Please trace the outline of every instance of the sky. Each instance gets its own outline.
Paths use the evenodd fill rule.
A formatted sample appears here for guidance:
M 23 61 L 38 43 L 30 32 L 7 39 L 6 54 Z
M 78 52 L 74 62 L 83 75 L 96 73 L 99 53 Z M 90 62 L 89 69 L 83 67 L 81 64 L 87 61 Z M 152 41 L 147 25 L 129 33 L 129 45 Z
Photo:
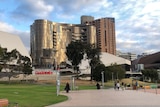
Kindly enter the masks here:
M 24 44 L 28 51 L 30 50 L 30 27 L 36 19 L 46 19 L 54 22 L 65 23 L 80 24 L 80 17 L 83 15 L 87 15 L 92 16 L 96 19 L 107 17 L 115 17 L 116 39 L 116 49 L 124 53 L 129 52 L 137 54 L 147 53 L 149 54 L 154 53 L 160 51 L 160 10 L 159 5 L 160 7 L 160 0 L 0 0 L 0 31 L 8 32 L 19 36 Z

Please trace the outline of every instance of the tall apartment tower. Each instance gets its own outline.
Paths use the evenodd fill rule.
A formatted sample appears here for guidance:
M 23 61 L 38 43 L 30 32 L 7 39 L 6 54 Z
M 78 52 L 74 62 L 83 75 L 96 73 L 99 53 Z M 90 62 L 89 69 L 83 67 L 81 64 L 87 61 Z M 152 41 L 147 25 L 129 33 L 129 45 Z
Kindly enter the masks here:
M 94 25 L 96 28 L 96 32 L 97 46 L 101 48 L 101 52 L 106 52 L 111 54 L 116 55 L 116 47 L 115 32 L 115 22 L 114 18 L 103 18 L 94 20 L 94 17 L 90 16 L 81 16 L 81 24 L 84 24 L 89 25 L 87 24 Z
M 115 32 L 115 22 L 114 18 L 100 18 L 102 19 L 98 19 L 93 22 L 93 25 L 97 26 L 96 27 L 97 35 L 96 33 L 97 37 L 97 43 L 99 44 L 97 44 L 101 49 L 102 52 L 107 52 L 111 54 L 116 55 L 116 47 Z

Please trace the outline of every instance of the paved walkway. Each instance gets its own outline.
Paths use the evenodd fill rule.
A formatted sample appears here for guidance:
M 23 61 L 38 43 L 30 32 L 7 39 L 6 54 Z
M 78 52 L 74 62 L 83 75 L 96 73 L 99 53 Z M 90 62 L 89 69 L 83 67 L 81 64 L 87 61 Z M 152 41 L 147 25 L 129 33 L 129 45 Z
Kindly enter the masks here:
M 88 90 L 76 91 L 72 91 L 69 93 L 65 93 L 63 92 L 60 94 L 67 95 L 69 98 L 70 99 L 64 102 L 53 105 L 47 106 L 48 107 L 160 107 L 160 94 L 150 93 L 141 91 L 131 90 L 127 90 L 121 91 L 123 90 L 116 91 L 113 89 L 103 89 L 99 90 Z

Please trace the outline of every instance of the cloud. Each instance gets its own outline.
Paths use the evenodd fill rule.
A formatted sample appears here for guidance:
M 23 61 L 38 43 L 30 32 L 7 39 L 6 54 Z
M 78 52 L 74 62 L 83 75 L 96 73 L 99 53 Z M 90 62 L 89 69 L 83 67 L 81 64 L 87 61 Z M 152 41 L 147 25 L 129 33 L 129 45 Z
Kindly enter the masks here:
M 6 11 L 4 8 L 0 8 L 0 28 L 7 31 L 11 32 L 16 31 L 17 34 L 19 34 L 26 46 L 29 47 L 29 26 L 33 23 L 35 19 L 47 19 L 55 22 L 76 23 L 80 23 L 80 15 L 90 15 L 95 17 L 95 19 L 105 17 L 114 17 L 115 19 L 116 31 L 116 35 L 117 49 L 126 52 L 133 52 L 139 54 L 145 52 L 155 52 L 159 51 L 160 35 L 160 17 L 159 19 L 160 13 L 160 7 L 159 9 L 160 1 L 158 0 L 117 0 L 61 0 L 20 0 L 17 2 L 17 0 L 12 0 L 16 3 L 11 9 Z M 25 35 L 24 37 L 20 35 Z M 25 39 L 28 41 L 26 43 Z
M 37 1 L 33 0 L 22 0 L 24 1 L 19 1 L 19 4 L 16 9 L 11 12 L 12 16 L 14 19 L 18 19 L 19 21 L 19 19 L 24 20 L 29 19 L 30 21 L 30 18 L 45 18 L 49 17 L 50 13 L 54 10 L 54 7 L 51 5 L 47 4 L 42 0 L 35 0 Z
M 20 37 L 20 38 L 27 49 L 29 52 L 30 48 L 30 32 L 28 31 L 20 31 L 16 29 L 11 25 L 7 23 L 1 22 L 0 23 L 0 31 L 8 32 L 9 33 L 14 34 Z
M 0 22 L 0 30 L 2 31 L 9 32 L 13 32 L 14 31 L 14 27 L 13 26 L 3 22 Z
M 136 2 L 133 0 L 132 1 L 126 2 L 122 5 L 120 11 L 115 10 L 114 13 L 115 15 L 117 12 L 118 20 L 117 19 L 116 22 L 117 49 L 127 52 L 132 52 L 140 54 L 140 53 L 147 52 L 155 52 L 159 51 L 159 48 L 158 44 L 160 43 L 160 32 L 159 27 L 160 29 L 160 24 L 158 24 L 160 21 L 160 20 L 158 17 L 160 14 L 160 10 L 158 6 L 160 3 L 159 1 L 153 0 L 144 0 L 146 1 L 140 0 Z M 121 12 L 124 12 L 124 14 L 121 14 Z M 132 40 L 137 42 L 131 42 Z M 135 5 L 130 5 L 133 4 Z M 118 7 L 120 6 L 119 4 Z

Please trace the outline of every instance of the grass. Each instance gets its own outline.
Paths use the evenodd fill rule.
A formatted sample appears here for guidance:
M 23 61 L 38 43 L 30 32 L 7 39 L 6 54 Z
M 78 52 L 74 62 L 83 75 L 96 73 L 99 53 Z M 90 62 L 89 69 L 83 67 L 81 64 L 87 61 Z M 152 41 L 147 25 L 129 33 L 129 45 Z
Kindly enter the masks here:
M 66 96 L 61 95 L 57 96 L 56 92 L 56 88 L 55 83 L 52 82 L 54 81 L 41 81 L 40 84 L 32 84 L 22 83 L 24 84 L 17 82 L 19 83 L 15 83 L 15 82 L 10 84 L 6 83 L 0 82 L 0 99 L 3 98 L 7 98 L 11 103 L 16 102 L 18 103 L 18 107 L 42 107 L 64 101 L 68 99 L 68 97 Z M 96 82 L 87 81 L 75 80 L 75 85 L 79 87 L 79 90 L 96 89 Z M 105 85 L 105 88 L 109 88 L 113 87 L 114 82 L 113 81 L 109 81 L 103 85 Z M 69 81 L 63 80 L 65 81 L 61 81 L 61 91 L 63 91 L 66 82 L 71 82 L 68 80 Z M 132 82 L 132 80 L 130 79 L 124 79 L 120 81 L 122 82 L 131 84 Z M 139 80 L 139 84 L 145 84 L 147 83 L 140 82 Z
M 58 97 L 56 94 L 56 87 L 52 85 L 41 85 L 19 84 L 0 84 L 0 98 L 6 98 L 12 103 L 17 102 L 19 107 L 42 107 L 53 104 L 64 101 L 68 99 L 67 96 L 59 95 Z
M 68 99 L 68 97 L 66 96 L 61 95 L 57 96 L 56 91 L 56 87 L 55 82 L 51 81 L 40 81 L 39 84 L 33 84 L 16 82 L 15 81 L 10 83 L 6 82 L 0 82 L 0 99 L 5 98 L 7 98 L 8 99 L 10 103 L 18 103 L 18 107 L 43 107 L 49 105 L 56 104 L 54 103 L 62 102 Z M 75 85 L 79 87 L 80 90 L 92 89 L 96 89 L 95 82 L 87 81 L 82 81 L 76 80 L 76 81 Z M 66 82 L 69 82 L 69 79 L 68 81 L 64 80 L 65 81 L 61 81 L 61 91 L 64 91 L 64 87 Z

